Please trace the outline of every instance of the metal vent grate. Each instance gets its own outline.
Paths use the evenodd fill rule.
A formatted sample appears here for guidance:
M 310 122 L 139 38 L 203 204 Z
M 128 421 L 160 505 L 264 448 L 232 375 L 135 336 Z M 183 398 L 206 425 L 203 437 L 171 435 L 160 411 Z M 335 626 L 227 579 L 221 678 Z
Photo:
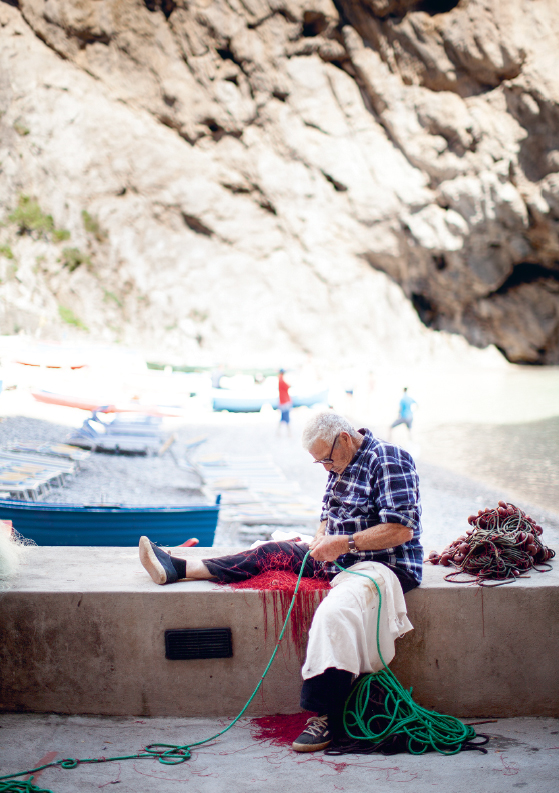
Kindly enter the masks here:
M 165 630 L 165 658 L 172 660 L 183 660 L 217 658 L 224 658 L 233 656 L 231 628 L 209 628 L 203 629 Z

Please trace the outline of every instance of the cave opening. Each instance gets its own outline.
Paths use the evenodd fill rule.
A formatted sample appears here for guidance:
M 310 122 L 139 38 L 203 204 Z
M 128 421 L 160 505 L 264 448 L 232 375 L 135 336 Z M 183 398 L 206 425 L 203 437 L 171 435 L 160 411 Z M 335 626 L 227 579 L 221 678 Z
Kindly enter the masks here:
M 556 262 L 556 269 L 551 269 L 540 264 L 534 263 L 521 263 L 515 266 L 512 272 L 499 288 L 492 293 L 492 295 L 501 295 L 505 294 L 510 290 L 524 284 L 529 284 L 539 280 L 554 280 L 559 282 L 559 262 Z
M 328 21 L 323 13 L 315 11 L 305 11 L 303 15 L 302 34 L 305 37 L 315 37 L 321 34 L 328 26 Z
M 423 324 L 429 327 L 433 327 L 434 324 L 437 317 L 437 311 L 435 307 L 431 302 L 428 297 L 420 293 L 412 293 L 411 298 L 412 304 Z
M 432 16 L 439 14 L 451 12 L 459 4 L 460 0 L 422 0 L 416 8 L 416 10 L 423 11 Z

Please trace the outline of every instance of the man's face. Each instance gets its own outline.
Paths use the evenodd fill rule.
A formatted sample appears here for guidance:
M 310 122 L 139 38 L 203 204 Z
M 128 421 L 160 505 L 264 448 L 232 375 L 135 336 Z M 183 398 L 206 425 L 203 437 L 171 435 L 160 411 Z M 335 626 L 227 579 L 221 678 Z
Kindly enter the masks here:
M 326 470 L 339 474 L 345 469 L 353 457 L 355 453 L 351 445 L 350 435 L 342 431 L 333 443 L 327 442 L 322 439 L 318 439 L 309 450 L 310 453 L 316 462 L 321 462 Z M 325 462 L 330 459 L 332 462 Z

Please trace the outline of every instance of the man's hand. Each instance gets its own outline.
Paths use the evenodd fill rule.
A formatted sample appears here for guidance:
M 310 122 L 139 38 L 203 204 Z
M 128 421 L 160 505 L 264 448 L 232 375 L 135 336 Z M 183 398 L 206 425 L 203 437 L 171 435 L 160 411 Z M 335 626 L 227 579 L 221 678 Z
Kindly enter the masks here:
M 311 557 L 318 561 L 334 562 L 340 555 L 348 552 L 348 535 L 321 535 L 315 537 L 309 546 L 311 553 Z
M 377 524 L 378 525 L 354 534 L 357 550 L 382 550 L 398 546 L 413 539 L 413 530 L 398 523 Z M 318 561 L 333 561 L 343 554 L 348 553 L 349 549 L 348 541 L 349 535 L 325 535 L 319 531 L 309 545 L 312 558 Z

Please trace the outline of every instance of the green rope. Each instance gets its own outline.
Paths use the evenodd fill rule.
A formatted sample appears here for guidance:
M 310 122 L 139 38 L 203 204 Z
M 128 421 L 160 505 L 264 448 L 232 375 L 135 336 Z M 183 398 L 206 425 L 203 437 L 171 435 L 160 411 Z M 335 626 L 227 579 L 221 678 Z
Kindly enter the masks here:
M 211 742 L 230 730 L 243 715 L 258 692 L 274 660 L 287 627 L 299 588 L 306 562 L 311 552 L 309 550 L 304 558 L 288 612 L 272 655 L 258 683 L 250 697 L 240 712 L 228 726 L 211 737 L 189 744 L 182 745 L 164 744 L 150 744 L 136 754 L 125 756 L 79 759 L 68 758 L 43 765 L 36 768 L 0 777 L 0 793 L 53 793 L 53 791 L 40 788 L 32 785 L 32 779 L 24 781 L 17 781 L 13 778 L 34 774 L 44 769 L 57 766 L 66 769 L 72 769 L 81 764 L 88 764 L 135 759 L 156 759 L 164 765 L 177 765 L 185 762 L 191 758 L 191 748 Z
M 50 790 L 40 788 L 32 784 L 33 776 L 29 781 L 16 781 L 16 780 L 5 782 L 0 782 L 0 793 L 54 793 Z
M 465 742 L 475 737 L 475 731 L 455 718 L 427 710 L 413 702 L 410 691 L 404 689 L 386 665 L 381 653 L 379 639 L 382 596 L 378 585 L 371 576 L 356 571 L 346 570 L 334 562 L 341 571 L 364 577 L 372 581 L 377 590 L 379 598 L 376 637 L 378 653 L 384 669 L 377 673 L 365 676 L 350 695 L 344 709 L 344 726 L 350 736 L 357 739 L 379 741 L 403 731 L 408 737 L 408 750 L 414 754 L 421 754 L 430 747 L 443 754 L 456 754 Z M 304 558 L 288 612 L 272 655 L 252 694 L 240 712 L 227 727 L 210 737 L 190 744 L 179 745 L 155 743 L 148 745 L 138 753 L 124 756 L 78 759 L 69 758 L 46 764 L 36 768 L 0 777 L 0 793 L 54 793 L 50 790 L 41 788 L 32 784 L 33 777 L 24 781 L 13 778 L 35 774 L 49 767 L 72 769 L 82 764 L 91 764 L 134 759 L 156 759 L 164 765 L 178 765 L 190 759 L 192 749 L 213 741 L 230 730 L 244 714 L 259 690 L 274 660 L 288 624 L 299 588 L 305 565 L 310 554 L 309 550 Z M 385 703 L 388 724 L 381 733 L 373 733 L 365 719 L 365 712 L 368 701 L 370 686 L 377 681 L 387 692 Z M 355 711 L 348 707 L 353 695 L 356 700 Z M 356 727 L 361 731 L 358 735 L 350 731 Z M 421 745 L 419 750 L 412 748 L 415 743 Z
M 449 755 L 458 753 L 464 744 L 477 736 L 472 726 L 465 725 L 455 717 L 442 715 L 434 711 L 430 711 L 416 704 L 412 697 L 412 689 L 406 690 L 387 666 L 382 656 L 379 639 L 382 598 L 379 586 L 373 578 L 365 573 L 342 568 L 338 563 L 334 562 L 341 571 L 367 578 L 372 581 L 378 593 L 379 603 L 377 618 L 376 640 L 379 657 L 384 668 L 377 673 L 363 676 L 351 692 L 345 705 L 343 717 L 345 730 L 349 736 L 355 739 L 379 742 L 398 734 L 406 734 L 408 751 L 413 754 L 422 754 L 430 749 Z M 386 693 L 384 705 L 386 714 L 375 713 L 370 719 L 366 720 L 366 714 L 371 688 L 375 684 L 380 685 Z M 376 733 L 370 725 L 373 720 L 387 723 L 384 729 Z

